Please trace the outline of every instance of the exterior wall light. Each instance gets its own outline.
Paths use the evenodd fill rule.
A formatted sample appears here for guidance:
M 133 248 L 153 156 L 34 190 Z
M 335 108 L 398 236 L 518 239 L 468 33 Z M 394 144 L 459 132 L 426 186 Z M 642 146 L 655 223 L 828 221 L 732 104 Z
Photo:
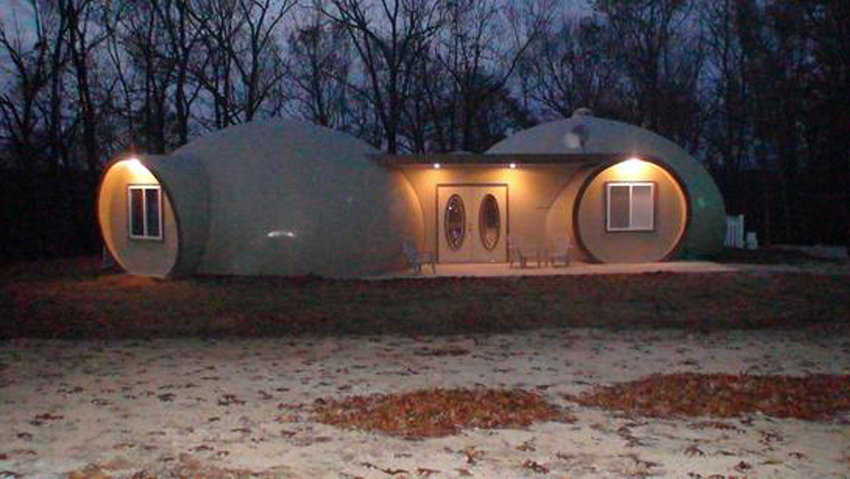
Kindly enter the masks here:
M 509 164 L 509 168 L 514 169 L 516 169 L 517 166 L 515 162 L 514 164 L 513 162 Z
M 434 169 L 440 169 L 441 167 L 440 163 L 434 163 L 433 166 Z
M 646 170 L 648 163 L 636 157 L 632 157 L 616 165 L 618 172 L 625 177 L 634 177 L 643 174 Z
M 147 176 L 151 174 L 144 165 L 140 161 L 136 156 L 129 156 L 124 162 L 134 176 Z

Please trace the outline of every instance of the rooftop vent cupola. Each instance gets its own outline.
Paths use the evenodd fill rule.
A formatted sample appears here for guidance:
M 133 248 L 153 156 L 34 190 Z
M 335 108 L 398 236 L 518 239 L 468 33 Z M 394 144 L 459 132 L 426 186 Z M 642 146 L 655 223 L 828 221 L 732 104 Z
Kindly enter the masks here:
M 593 112 L 590 108 L 584 107 L 579 107 L 572 113 L 572 117 L 577 118 L 585 116 L 593 116 Z
M 578 149 L 584 151 L 588 141 L 590 133 L 589 128 L 582 120 L 585 117 L 592 116 L 592 110 L 586 107 L 582 107 L 576 109 L 573 113 L 571 118 L 575 123 L 566 134 L 564 140 L 568 148 L 577 150 Z

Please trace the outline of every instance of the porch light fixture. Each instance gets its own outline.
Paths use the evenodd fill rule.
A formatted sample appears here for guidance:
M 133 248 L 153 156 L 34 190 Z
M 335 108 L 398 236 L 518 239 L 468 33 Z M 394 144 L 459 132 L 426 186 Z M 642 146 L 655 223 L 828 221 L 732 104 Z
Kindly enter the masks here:
M 136 168 L 143 167 L 143 166 L 137 156 L 130 156 L 124 161 L 126 161 L 128 166 L 135 169 Z
M 514 169 L 516 169 L 517 166 L 515 162 L 514 164 L 513 162 L 509 164 L 509 168 Z
M 440 163 L 434 163 L 433 166 L 434 169 L 440 169 L 441 167 Z
M 644 172 L 645 169 L 648 164 L 644 161 L 636 157 L 632 157 L 618 164 L 617 168 L 623 175 L 632 176 L 638 175 Z
M 134 175 L 143 175 L 148 173 L 147 169 L 140 161 L 136 156 L 129 156 L 124 162 L 130 170 Z

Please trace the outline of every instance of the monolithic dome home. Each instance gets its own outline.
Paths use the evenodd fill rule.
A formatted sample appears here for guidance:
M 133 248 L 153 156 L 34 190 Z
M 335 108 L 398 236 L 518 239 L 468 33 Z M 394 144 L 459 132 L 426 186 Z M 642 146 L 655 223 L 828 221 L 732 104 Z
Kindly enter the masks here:
M 165 156 L 141 155 L 119 158 L 108 166 L 101 181 L 97 209 L 105 245 L 122 267 L 132 274 L 159 276 L 196 274 L 360 276 L 405 268 L 402 243 L 414 242 L 420 251 L 432 251 L 438 263 L 508 262 L 509 244 L 538 252 L 552 244 L 570 242 L 575 259 L 594 262 L 646 262 L 711 255 L 721 249 L 725 224 L 724 202 L 715 184 L 700 164 L 677 145 L 644 129 L 578 112 L 568 119 L 545 124 L 512 135 L 482 154 L 387 155 L 346 134 L 296 121 L 255 122 L 231 127 L 193 142 Z

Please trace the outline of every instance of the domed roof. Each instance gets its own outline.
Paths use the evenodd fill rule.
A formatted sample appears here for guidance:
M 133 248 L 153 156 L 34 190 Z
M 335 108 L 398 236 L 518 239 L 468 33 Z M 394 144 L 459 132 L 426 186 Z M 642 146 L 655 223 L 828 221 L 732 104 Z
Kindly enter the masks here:
M 584 111 L 577 111 L 573 116 L 567 119 L 544 123 L 516 133 L 491 147 L 486 153 L 503 154 L 583 154 L 612 153 L 653 155 L 665 158 L 676 156 L 688 156 L 687 152 L 672 142 L 648 130 L 622 122 L 595 117 Z
M 283 152 L 288 152 L 298 156 L 305 155 L 319 151 L 346 151 L 350 153 L 334 158 L 334 162 L 346 161 L 365 162 L 364 154 L 379 153 L 366 143 L 348 134 L 317 125 L 301 121 L 276 119 L 257 121 L 231 126 L 193 141 L 174 151 L 170 156 L 197 156 L 207 165 L 215 163 L 240 163 L 244 167 L 255 167 L 262 164 L 277 163 L 284 160 Z
M 175 204 L 178 216 L 186 219 L 207 217 L 207 234 L 187 241 L 203 249 L 196 271 L 203 273 L 243 274 L 317 274 L 331 276 L 361 275 L 369 268 L 380 269 L 389 260 L 385 257 L 400 246 L 402 236 L 415 234 L 398 225 L 409 225 L 416 216 L 403 208 L 416 208 L 409 186 L 400 181 L 400 174 L 380 167 L 368 156 L 379 152 L 366 143 L 349 135 L 316 125 L 290 120 L 272 120 L 247 123 L 226 128 L 187 144 L 151 166 L 155 173 L 159 171 Z M 168 188 L 168 183 L 182 179 L 180 188 Z M 199 165 L 190 176 L 184 170 L 191 165 Z M 198 197 L 206 197 L 205 204 L 199 204 Z M 206 184 L 205 192 L 200 192 L 199 184 Z

